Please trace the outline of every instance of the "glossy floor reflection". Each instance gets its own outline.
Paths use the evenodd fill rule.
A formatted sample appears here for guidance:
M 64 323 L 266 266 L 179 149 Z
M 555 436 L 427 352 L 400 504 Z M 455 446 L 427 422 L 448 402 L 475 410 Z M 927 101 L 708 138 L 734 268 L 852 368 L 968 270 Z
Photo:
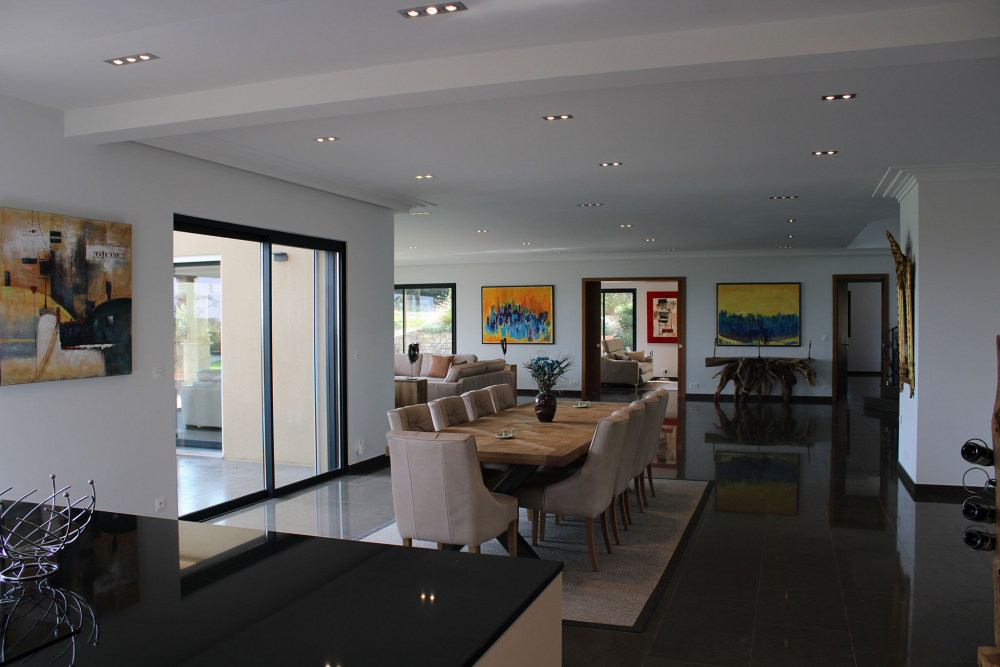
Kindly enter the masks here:
M 970 551 L 960 543 L 965 521 L 954 498 L 929 497 L 915 502 L 896 475 L 898 416 L 863 413 L 862 397 L 877 394 L 877 379 L 851 377 L 849 399 L 843 406 L 759 404 L 753 401 L 739 411 L 732 403 L 678 402 L 673 392 L 666 425 L 655 474 L 659 477 L 716 481 L 716 486 L 681 563 L 651 621 L 641 634 L 564 627 L 564 664 L 568 666 L 675 667 L 785 666 L 924 667 L 976 664 L 976 647 L 992 643 L 991 554 Z M 370 475 L 342 477 L 316 489 L 225 517 L 219 523 L 305 534 L 355 539 L 394 519 L 388 469 Z M 635 401 L 635 391 L 605 391 L 601 400 Z

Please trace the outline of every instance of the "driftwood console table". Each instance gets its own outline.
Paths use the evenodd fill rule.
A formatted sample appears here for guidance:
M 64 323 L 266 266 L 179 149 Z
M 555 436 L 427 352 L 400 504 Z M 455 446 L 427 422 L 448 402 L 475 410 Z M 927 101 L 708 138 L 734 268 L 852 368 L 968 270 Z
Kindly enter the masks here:
M 715 391 L 716 402 L 730 381 L 734 382 L 734 402 L 744 399 L 755 390 L 760 397 L 769 394 L 775 382 L 780 380 L 782 397 L 785 402 L 790 401 L 792 388 L 797 382 L 796 373 L 802 375 L 811 386 L 815 386 L 816 371 L 811 368 L 812 358 L 800 359 L 793 358 L 763 357 L 731 358 L 709 357 L 706 361 L 706 367 L 722 366 L 721 370 L 712 377 L 720 377 L 719 384 Z

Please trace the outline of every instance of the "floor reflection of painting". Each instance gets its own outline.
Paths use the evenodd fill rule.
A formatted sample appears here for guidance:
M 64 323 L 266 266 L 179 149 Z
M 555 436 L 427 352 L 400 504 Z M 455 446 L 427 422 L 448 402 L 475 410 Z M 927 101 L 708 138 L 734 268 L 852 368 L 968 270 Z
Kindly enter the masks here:
M 766 454 L 719 452 L 716 456 L 716 510 L 742 513 L 792 515 L 798 515 L 799 454 L 773 453 Z
M 8 385 L 127 374 L 131 373 L 131 225 L 0 207 L 0 267 L 2 274 L 0 285 L 0 385 Z
M 660 438 L 655 458 L 652 465 L 656 471 L 654 477 L 672 479 L 679 476 L 683 467 L 684 451 L 683 439 L 679 430 L 678 419 L 668 417 L 662 422 Z

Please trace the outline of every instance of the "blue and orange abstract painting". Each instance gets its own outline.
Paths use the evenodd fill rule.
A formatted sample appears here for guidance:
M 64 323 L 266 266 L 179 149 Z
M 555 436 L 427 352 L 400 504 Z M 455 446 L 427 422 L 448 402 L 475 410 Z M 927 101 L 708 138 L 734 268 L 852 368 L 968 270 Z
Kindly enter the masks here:
M 539 343 L 546 344 L 554 344 L 553 295 L 553 286 L 482 287 L 482 343 L 500 343 L 501 339 L 506 338 L 509 344 Z
M 725 284 L 719 283 L 717 287 L 718 328 L 718 346 L 800 346 L 800 283 L 771 283 Z

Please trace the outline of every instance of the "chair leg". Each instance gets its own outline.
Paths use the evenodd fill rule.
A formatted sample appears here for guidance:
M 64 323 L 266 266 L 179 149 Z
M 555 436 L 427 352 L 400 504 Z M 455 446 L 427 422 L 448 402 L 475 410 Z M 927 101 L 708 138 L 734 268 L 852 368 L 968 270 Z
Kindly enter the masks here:
M 554 518 L 554 524 L 556 525 L 560 525 L 561 515 L 555 513 Z
M 627 523 L 626 530 L 629 530 L 628 525 L 634 524 L 633 518 L 631 514 L 630 488 L 627 488 L 623 493 L 623 514 Z
M 403 541 L 403 546 L 408 547 L 412 547 L 412 538 L 404 538 Z
M 621 542 L 616 515 L 616 504 L 619 502 L 617 497 L 612 500 L 612 501 L 609 507 L 612 531 L 616 545 L 620 546 Z
M 642 492 L 642 487 L 641 483 L 638 477 L 632 479 L 636 497 L 636 503 L 640 513 L 644 513 L 644 512 L 641 494 Z
M 540 511 L 537 513 L 540 515 L 539 536 L 539 541 L 545 541 L 546 512 Z
M 641 507 L 649 507 L 648 499 L 646 493 L 645 480 L 645 476 L 643 471 L 639 471 L 641 472 L 637 478 L 637 484 L 640 492 L 636 497 L 641 497 Z
M 606 548 L 608 554 L 612 554 L 613 552 L 609 535 L 607 517 L 607 509 L 600 515 L 602 533 Z
M 477 554 L 481 553 L 480 549 L 480 545 L 468 545 L 468 552 L 470 553 Z
M 437 550 L 444 550 L 445 548 L 445 543 L 439 543 L 441 542 L 437 543 Z
M 594 536 L 594 521 L 591 517 L 586 520 L 586 528 L 588 547 L 590 557 L 592 565 L 594 571 L 599 571 L 596 555 Z
M 539 511 L 533 511 L 532 516 L 532 525 L 531 546 L 537 546 L 538 538 L 538 531 L 539 527 L 538 523 L 539 517 Z
M 509 555 L 512 557 L 517 557 L 517 543 L 519 519 L 515 518 L 508 526 L 508 539 L 507 537 Z
M 653 483 L 653 477 L 651 463 L 647 465 L 647 471 L 649 487 L 650 491 L 650 495 L 655 498 L 656 497 L 655 490 Z

